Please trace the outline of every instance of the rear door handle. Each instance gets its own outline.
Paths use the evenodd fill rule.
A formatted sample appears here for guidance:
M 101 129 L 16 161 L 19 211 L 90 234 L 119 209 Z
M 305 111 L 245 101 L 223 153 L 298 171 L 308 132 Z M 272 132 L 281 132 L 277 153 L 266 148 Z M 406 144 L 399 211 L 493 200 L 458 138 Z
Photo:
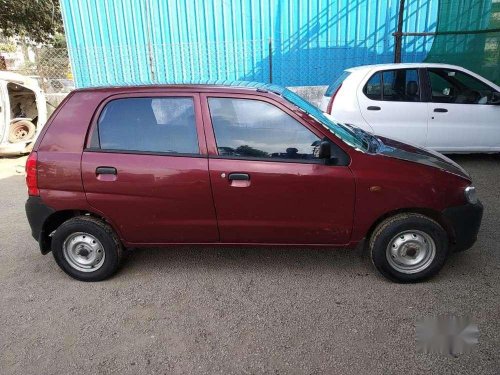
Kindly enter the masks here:
M 367 110 L 376 111 L 382 110 L 381 109 L 381 107 L 377 106 L 369 106 L 368 105 Z
M 448 111 L 448 110 L 444 108 L 436 108 L 435 107 L 434 112 L 443 113 L 449 112 Z
M 112 175 L 116 175 L 117 173 L 117 169 L 113 167 L 101 166 L 96 168 L 96 174 L 99 175 L 108 174 Z
M 250 180 L 250 175 L 246 173 L 231 173 L 228 175 L 228 179 L 231 181 L 246 181 Z

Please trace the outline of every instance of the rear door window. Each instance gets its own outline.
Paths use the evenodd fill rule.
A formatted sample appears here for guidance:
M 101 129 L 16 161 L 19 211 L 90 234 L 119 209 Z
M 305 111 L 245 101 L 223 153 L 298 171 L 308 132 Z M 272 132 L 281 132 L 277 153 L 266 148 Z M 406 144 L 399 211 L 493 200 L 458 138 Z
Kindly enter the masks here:
M 418 69 L 396 69 L 375 73 L 368 81 L 363 90 L 366 96 L 373 100 L 412 102 L 420 101 L 420 90 Z
M 208 98 L 209 107 L 218 150 L 219 156 L 240 158 L 277 159 L 292 161 L 318 161 L 318 149 L 321 139 L 299 122 L 272 104 L 258 100 L 227 98 Z
M 334 83 L 329 86 L 328 87 L 325 93 L 325 96 L 330 97 L 336 92 L 345 80 L 351 73 L 347 71 L 344 71 L 334 82 Z
M 127 98 L 112 100 L 105 107 L 101 113 L 98 122 L 98 135 L 100 148 L 106 150 L 184 154 L 199 154 L 194 105 L 193 98 L 189 97 L 151 97 L 149 98 Z

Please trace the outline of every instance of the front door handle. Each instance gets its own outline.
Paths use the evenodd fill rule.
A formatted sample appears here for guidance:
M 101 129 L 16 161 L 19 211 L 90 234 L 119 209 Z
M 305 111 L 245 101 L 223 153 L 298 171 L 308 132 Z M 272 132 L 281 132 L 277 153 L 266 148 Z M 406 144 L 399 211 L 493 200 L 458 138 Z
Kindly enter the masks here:
M 249 181 L 250 179 L 250 175 L 246 173 L 231 173 L 228 175 L 228 179 L 231 181 Z
M 449 112 L 448 111 L 448 110 L 444 108 L 436 108 L 435 107 L 434 112 L 443 113 Z
M 368 105 L 367 110 L 376 111 L 382 110 L 381 109 L 381 107 L 377 106 L 369 106 Z
M 113 167 L 101 166 L 96 168 L 96 174 L 99 175 L 108 174 L 113 175 L 117 175 L 117 169 Z

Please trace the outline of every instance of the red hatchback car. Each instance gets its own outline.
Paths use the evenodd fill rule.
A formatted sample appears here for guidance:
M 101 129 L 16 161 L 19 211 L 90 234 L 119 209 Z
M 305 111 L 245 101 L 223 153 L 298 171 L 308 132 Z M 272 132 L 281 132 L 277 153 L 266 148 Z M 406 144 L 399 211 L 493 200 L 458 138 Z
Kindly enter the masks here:
M 65 272 L 78 280 L 95 281 L 107 278 L 118 269 L 124 247 L 156 247 L 185 244 L 202 246 L 231 245 L 354 247 L 366 238 L 373 263 L 382 274 L 394 281 L 413 282 L 432 276 L 441 269 L 449 253 L 470 248 L 477 238 L 483 210 L 467 173 L 458 165 L 440 154 L 370 134 L 349 125 L 333 123 L 315 107 L 290 91 L 274 85 L 241 83 L 230 86 L 186 85 L 86 89 L 73 91 L 57 109 L 40 135 L 26 166 L 29 197 L 26 210 L 33 236 L 39 242 L 42 254 L 52 251 L 56 261 Z

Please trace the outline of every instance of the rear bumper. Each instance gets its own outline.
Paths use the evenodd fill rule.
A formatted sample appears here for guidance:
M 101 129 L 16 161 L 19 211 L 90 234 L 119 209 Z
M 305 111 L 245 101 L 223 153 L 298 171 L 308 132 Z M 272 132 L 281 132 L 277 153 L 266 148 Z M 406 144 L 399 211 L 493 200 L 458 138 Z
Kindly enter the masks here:
M 50 250 L 47 243 L 44 243 L 44 239 L 45 237 L 43 231 L 43 227 L 46 220 L 51 214 L 55 212 L 53 209 L 44 204 L 40 197 L 30 196 L 26 202 L 25 207 L 27 218 L 30 225 L 33 238 L 39 242 L 40 247 L 42 254 L 47 254 Z
M 470 248 L 476 242 L 483 214 L 483 204 L 479 201 L 475 204 L 468 204 L 460 206 L 447 208 L 448 209 L 443 210 L 443 215 L 452 228 L 454 236 L 454 241 L 451 247 L 454 252 L 464 251 Z

